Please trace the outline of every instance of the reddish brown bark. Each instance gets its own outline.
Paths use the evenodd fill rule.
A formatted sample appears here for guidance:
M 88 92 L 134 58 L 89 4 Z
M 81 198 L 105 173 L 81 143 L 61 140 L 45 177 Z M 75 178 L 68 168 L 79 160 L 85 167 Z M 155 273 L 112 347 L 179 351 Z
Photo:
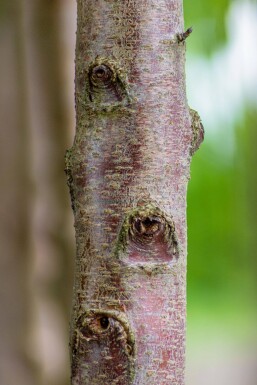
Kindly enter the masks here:
M 71 337 L 72 385 L 112 385 L 147 385 L 184 385 L 186 270 L 186 192 L 189 175 L 190 156 L 199 144 L 199 133 L 202 127 L 195 116 L 191 120 L 186 98 L 184 66 L 185 51 L 182 4 L 181 0 L 143 0 L 124 1 L 104 0 L 100 1 L 78 0 L 78 20 L 76 62 L 76 102 L 77 126 L 74 144 L 67 154 L 66 164 L 74 212 L 77 244 L 77 252 Z M 195 119 L 195 130 L 190 126 Z

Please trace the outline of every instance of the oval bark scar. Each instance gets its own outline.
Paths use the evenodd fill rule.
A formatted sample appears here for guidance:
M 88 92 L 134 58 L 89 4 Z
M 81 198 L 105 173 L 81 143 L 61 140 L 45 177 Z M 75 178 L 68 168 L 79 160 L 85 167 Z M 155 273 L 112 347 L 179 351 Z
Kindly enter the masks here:
M 110 385 L 114 384 L 121 385 L 130 385 L 134 375 L 135 353 L 135 340 L 133 332 L 125 315 L 118 311 L 113 310 L 91 309 L 79 315 L 76 324 L 76 331 L 74 335 L 72 348 L 73 360 L 73 385 L 77 384 L 77 381 L 86 380 L 87 376 L 92 379 L 92 384 L 97 384 L 103 380 L 105 385 Z M 90 365 L 85 364 L 90 361 Z M 85 369 L 86 365 L 86 371 L 81 369 Z
M 126 74 L 114 59 L 105 57 L 97 56 L 94 62 L 90 64 L 87 72 L 86 81 L 86 85 L 90 102 L 93 102 L 103 109 L 109 107 L 109 108 L 113 107 L 122 106 L 131 102 L 131 98 L 129 92 L 129 88 Z
M 131 211 L 124 220 L 117 245 L 118 255 L 120 250 L 123 250 L 123 254 L 120 257 L 131 262 L 151 262 L 153 263 L 168 262 L 178 258 L 179 254 L 178 244 L 174 221 L 168 217 L 158 208 L 151 204 L 149 204 Z

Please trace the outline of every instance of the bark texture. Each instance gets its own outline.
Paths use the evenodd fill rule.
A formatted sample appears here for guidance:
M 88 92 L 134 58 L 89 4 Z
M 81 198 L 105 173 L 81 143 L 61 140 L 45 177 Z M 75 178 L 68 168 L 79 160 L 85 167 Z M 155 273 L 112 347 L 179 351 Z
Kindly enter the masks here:
M 75 220 L 77 249 L 71 336 L 72 385 L 172 385 L 184 385 L 186 286 L 186 195 L 191 155 L 198 146 L 203 135 L 202 126 L 196 112 L 190 112 L 186 99 L 184 66 L 185 52 L 182 0 L 134 0 L 128 1 L 106 0 L 78 0 L 78 14 L 76 60 L 76 103 L 77 125 L 73 147 L 66 154 L 66 168 Z

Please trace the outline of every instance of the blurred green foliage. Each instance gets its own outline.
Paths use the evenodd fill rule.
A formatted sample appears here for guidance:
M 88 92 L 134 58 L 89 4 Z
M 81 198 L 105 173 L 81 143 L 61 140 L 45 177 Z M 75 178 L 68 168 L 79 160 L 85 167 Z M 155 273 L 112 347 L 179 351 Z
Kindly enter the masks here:
M 252 321 L 256 316 L 256 308 L 255 304 L 257 288 L 256 278 L 257 266 L 256 256 L 257 242 L 256 230 L 257 220 L 257 160 L 256 99 L 251 106 L 249 100 L 242 100 L 242 117 L 238 114 L 240 121 L 236 121 L 233 134 L 226 126 L 220 128 L 220 122 L 214 115 L 213 120 L 217 119 L 217 134 L 208 135 L 208 127 L 205 127 L 206 136 L 205 141 L 193 158 L 191 168 L 191 178 L 188 191 L 188 307 L 189 323 L 200 319 L 201 315 L 211 314 L 221 322 L 228 318 L 232 329 L 236 318 L 241 325 L 246 323 L 250 333 Z M 191 54 L 208 57 L 209 63 L 217 50 L 221 45 L 226 49 L 226 22 L 229 9 L 234 1 L 222 0 L 207 2 L 200 0 L 184 2 L 186 28 L 193 25 L 194 31 L 187 44 L 187 58 L 189 63 Z M 226 136 L 225 144 L 235 141 L 234 153 L 228 157 L 225 146 L 220 145 Z M 222 132 L 223 138 L 218 136 Z M 215 78 L 212 85 L 215 87 Z
M 254 286 L 253 294 L 255 298 L 257 294 L 257 281 L 256 277 L 257 273 L 257 261 L 256 257 L 257 243 L 257 238 L 256 234 L 257 226 L 257 153 L 257 132 L 256 128 L 257 122 L 257 115 L 256 104 L 255 106 L 248 102 L 241 120 L 237 122 L 236 130 L 238 146 L 237 149 L 237 166 L 239 179 L 241 183 L 240 195 L 243 214 L 241 217 L 242 221 L 241 225 L 242 233 L 242 239 L 244 242 L 245 247 L 244 247 L 247 266 L 253 276 Z
M 230 4 L 230 0 L 219 0 L 211 1 L 196 0 L 192 1 L 184 1 L 184 8 L 185 24 L 186 28 L 192 26 L 194 31 L 190 39 L 189 50 L 197 54 L 202 53 L 209 55 L 226 40 L 226 15 Z
M 247 211 L 249 209 L 247 200 L 248 196 L 244 188 L 246 174 L 240 175 L 238 161 L 234 158 L 231 162 L 225 162 L 212 145 L 207 143 L 195 156 L 192 162 L 191 173 L 192 179 L 189 184 L 188 199 L 188 287 L 188 294 L 189 300 L 196 294 L 206 307 L 210 302 L 214 304 L 229 301 L 231 306 L 247 299 L 251 300 L 254 292 L 254 265 L 251 256 L 249 241 L 249 229 L 253 226 L 249 222 Z M 256 211 L 254 204 L 252 209 Z

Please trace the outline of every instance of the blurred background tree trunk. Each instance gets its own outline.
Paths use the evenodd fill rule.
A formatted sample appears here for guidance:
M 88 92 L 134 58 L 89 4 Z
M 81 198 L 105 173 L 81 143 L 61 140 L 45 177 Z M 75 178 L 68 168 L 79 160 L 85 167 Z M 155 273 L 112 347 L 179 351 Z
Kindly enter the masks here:
M 65 14 L 69 9 L 70 2 L 37 0 L 7 1 L 1 2 L 1 52 L 5 52 L 1 59 L 1 106 L 3 113 L 1 136 L 1 184 L 6 189 L 1 189 L 2 210 L 1 215 L 1 281 L 4 287 L 1 291 L 1 305 L 5 310 L 1 312 L 0 383 L 7 385 L 27 385 L 42 384 L 63 385 L 68 382 L 68 335 L 70 292 L 72 284 L 72 262 L 71 217 L 64 173 L 64 156 L 73 127 L 73 116 L 72 105 L 67 96 L 69 92 L 72 98 L 72 72 L 69 68 L 73 56 L 64 45 L 63 37 L 65 30 L 71 32 L 71 36 L 75 36 L 73 22 L 75 17 L 68 19 Z M 68 62 L 65 53 L 70 56 Z
M 26 346 L 29 327 L 29 315 L 31 299 L 27 281 L 29 264 L 31 260 L 30 247 L 30 231 L 29 202 L 31 198 L 30 188 L 31 184 L 28 166 L 29 162 L 28 124 L 27 101 L 24 97 L 26 90 L 23 61 L 22 43 L 20 33 L 20 21 L 18 7 L 18 1 L 10 2 L 6 1 L 1 4 L 0 50 L 6 54 L 1 55 L 0 68 L 1 84 L 0 91 L 2 126 L 0 133 L 1 159 L 1 188 L 0 192 L 1 208 L 1 231 L 0 236 L 1 258 L 0 279 L 2 286 L 0 293 L 1 308 L 0 323 L 1 336 L 0 353 L 0 383 L 13 385 L 17 383 L 24 385 L 33 385 L 36 381 L 35 371 L 32 363 L 27 356 Z

